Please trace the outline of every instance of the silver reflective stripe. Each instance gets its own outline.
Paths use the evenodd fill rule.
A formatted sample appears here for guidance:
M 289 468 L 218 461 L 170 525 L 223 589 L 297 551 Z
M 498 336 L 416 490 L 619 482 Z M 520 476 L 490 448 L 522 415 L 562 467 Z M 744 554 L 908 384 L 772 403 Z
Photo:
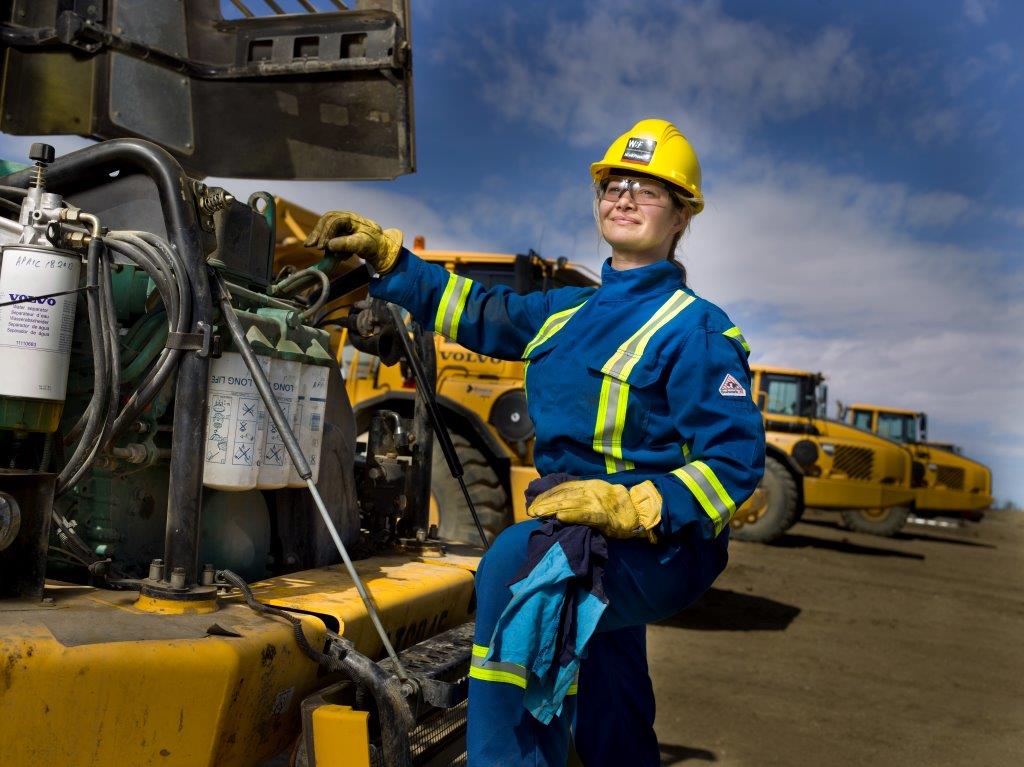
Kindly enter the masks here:
M 695 461 L 670 472 L 685 484 L 711 519 L 717 536 L 732 517 L 736 507 L 711 469 L 703 461 Z
M 518 664 L 507 662 L 486 661 L 481 657 L 473 656 L 471 665 L 476 668 L 499 672 L 503 674 L 510 674 L 522 680 L 524 684 L 528 681 L 529 675 L 525 667 Z
M 452 340 L 457 340 L 458 324 L 467 301 L 473 283 L 469 279 L 453 273 L 449 273 L 449 279 L 444 291 L 435 316 L 434 331 L 439 333 Z
M 474 644 L 472 648 L 472 657 L 469 677 L 482 681 L 512 684 L 525 689 L 530 675 L 526 668 L 518 664 L 508 662 L 486 661 L 484 659 L 488 651 L 486 647 Z M 579 673 L 578 669 L 566 695 L 577 695 Z

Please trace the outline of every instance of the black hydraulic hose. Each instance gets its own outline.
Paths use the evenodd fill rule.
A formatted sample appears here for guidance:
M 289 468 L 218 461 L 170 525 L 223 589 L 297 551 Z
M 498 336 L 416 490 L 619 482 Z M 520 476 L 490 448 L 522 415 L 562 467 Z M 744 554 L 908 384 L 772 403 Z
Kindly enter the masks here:
M 93 394 L 87 409 L 88 417 L 81 436 L 71 456 L 57 478 L 55 497 L 59 497 L 69 490 L 82 467 L 87 465 L 87 457 L 96 444 L 105 421 L 109 390 L 109 371 L 107 367 L 108 360 L 105 353 L 103 299 L 99 291 L 100 261 L 103 244 L 101 238 L 93 238 L 89 244 L 86 262 L 86 282 L 94 289 L 87 291 L 87 311 L 92 349 L 93 371 Z
M 388 309 L 417 385 L 424 393 L 423 399 L 436 436 L 452 475 L 459 483 L 485 550 L 490 548 L 476 509 L 464 480 L 464 471 L 434 397 L 433 388 L 427 385 L 427 378 L 419 358 L 414 349 L 406 331 L 404 322 L 397 306 L 388 302 Z
M 303 653 L 316 663 L 332 671 L 343 673 L 370 691 L 376 701 L 382 739 L 384 762 L 389 767 L 405 767 L 411 765 L 410 732 L 414 723 L 409 707 L 395 679 L 389 676 L 379 665 L 355 650 L 350 641 L 337 637 L 331 644 L 340 651 L 337 655 L 329 655 L 313 648 L 306 637 L 300 620 L 285 610 L 260 603 L 244 579 L 228 570 L 217 571 L 217 580 L 236 588 L 242 595 L 248 607 L 259 614 L 282 618 L 291 624 L 296 642 Z
M 182 303 L 187 302 L 188 290 L 183 267 L 167 259 L 175 257 L 168 247 L 156 247 L 141 235 L 149 233 L 114 232 L 109 236 L 116 250 L 137 263 L 155 282 L 168 315 L 168 329 L 175 332 L 188 332 L 188 318 L 182 311 Z M 165 348 L 139 384 L 114 422 L 111 436 L 116 437 L 135 421 L 138 416 L 162 388 L 173 371 L 181 354 L 181 350 Z M 152 240 L 159 241 L 157 237 L 150 235 Z
M 314 316 L 325 304 L 330 292 L 331 284 L 329 276 L 321 270 L 313 267 L 294 273 L 271 287 L 271 295 L 276 295 L 286 294 L 300 284 L 312 278 L 320 281 L 321 289 L 315 301 L 302 311 L 301 316 L 304 320 Z
M 104 334 L 107 345 L 106 351 L 110 375 L 110 397 L 105 420 L 102 440 L 99 449 L 105 450 L 109 443 L 113 424 L 119 408 L 121 379 L 120 342 L 120 328 L 117 318 L 113 295 L 111 261 L 112 255 L 108 250 L 102 261 L 102 279 L 100 289 L 105 317 Z

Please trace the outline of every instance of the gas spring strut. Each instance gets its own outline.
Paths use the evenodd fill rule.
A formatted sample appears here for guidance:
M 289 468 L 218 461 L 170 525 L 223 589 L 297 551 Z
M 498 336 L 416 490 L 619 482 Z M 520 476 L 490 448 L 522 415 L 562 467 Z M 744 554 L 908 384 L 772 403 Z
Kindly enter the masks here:
M 452 476 L 458 481 L 485 550 L 490 547 L 476 509 L 464 480 L 464 470 L 453 444 L 434 396 L 433 387 L 427 385 L 426 374 L 405 329 L 405 325 L 398 307 L 394 304 L 388 302 L 387 307 L 403 347 L 404 352 L 411 368 L 417 385 L 423 393 L 423 397 L 432 426 Z

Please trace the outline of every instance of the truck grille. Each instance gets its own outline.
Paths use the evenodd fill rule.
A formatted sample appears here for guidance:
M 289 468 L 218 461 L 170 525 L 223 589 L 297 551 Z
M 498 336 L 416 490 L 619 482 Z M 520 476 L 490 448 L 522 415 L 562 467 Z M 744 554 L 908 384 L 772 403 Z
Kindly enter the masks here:
M 836 445 L 833 460 L 833 469 L 842 472 L 852 479 L 870 480 L 872 476 L 874 453 L 871 449 L 841 445 Z
M 964 490 L 965 473 L 963 467 L 955 467 L 938 465 L 937 470 L 937 484 L 942 485 L 953 490 Z

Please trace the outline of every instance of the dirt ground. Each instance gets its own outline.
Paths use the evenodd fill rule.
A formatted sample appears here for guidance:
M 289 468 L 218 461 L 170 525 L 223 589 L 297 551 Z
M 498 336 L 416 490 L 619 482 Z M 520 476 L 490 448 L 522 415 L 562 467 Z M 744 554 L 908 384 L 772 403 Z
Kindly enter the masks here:
M 841 529 L 834 514 L 811 513 L 777 546 L 732 542 L 730 565 L 713 589 L 687 611 L 648 629 L 649 656 L 658 704 L 656 727 L 662 747 L 662 765 L 714 763 L 723 767 L 763 765 L 972 765 L 1024 765 L 1024 513 L 991 512 L 982 523 L 951 530 L 909 524 L 899 536 L 888 540 Z

